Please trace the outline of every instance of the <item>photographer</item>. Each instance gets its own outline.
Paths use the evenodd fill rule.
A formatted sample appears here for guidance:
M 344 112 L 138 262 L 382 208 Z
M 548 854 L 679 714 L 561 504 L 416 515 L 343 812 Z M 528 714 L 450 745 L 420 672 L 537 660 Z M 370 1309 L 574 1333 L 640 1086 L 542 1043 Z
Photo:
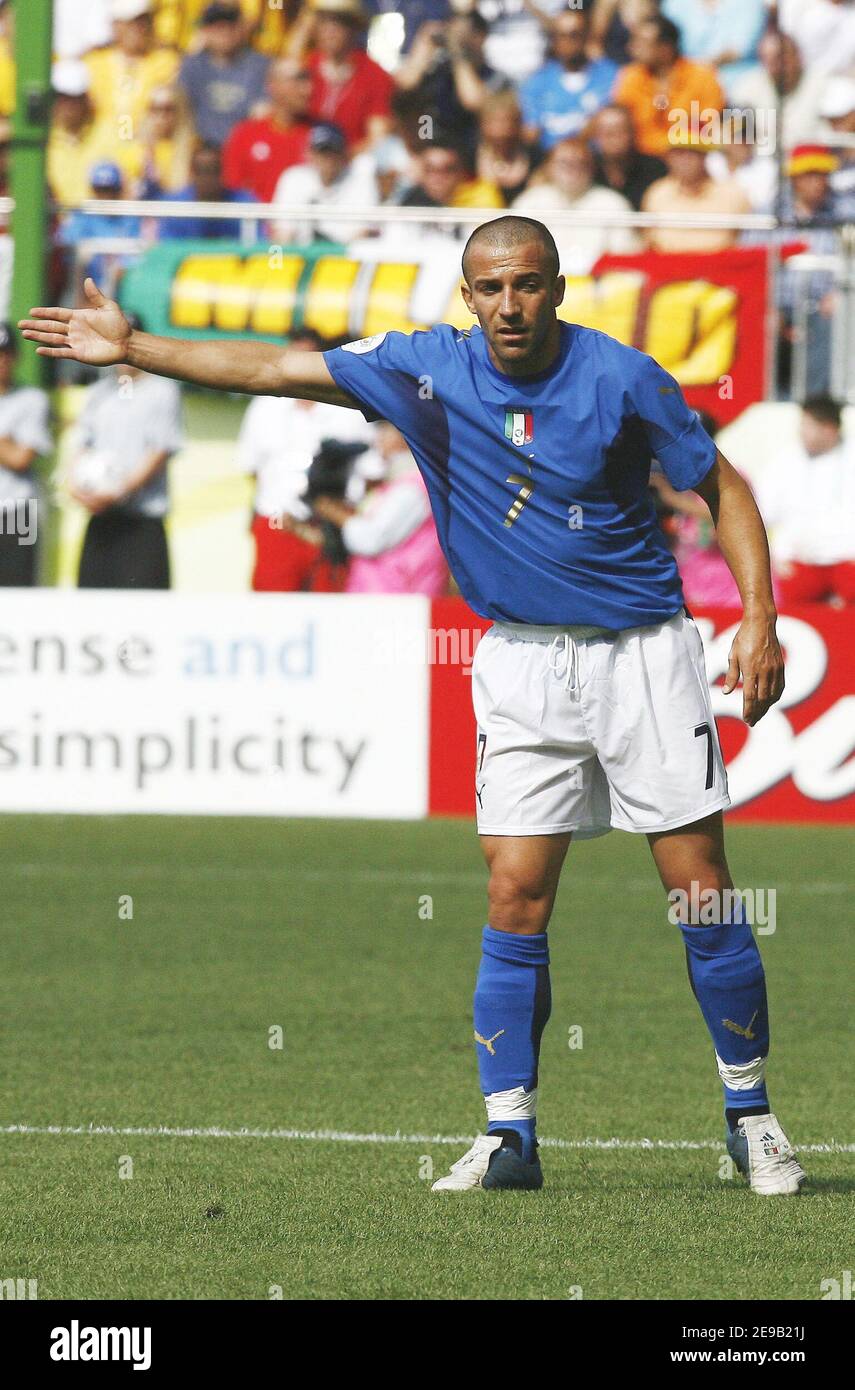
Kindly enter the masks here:
M 412 107 L 446 130 L 473 155 L 477 139 L 478 115 L 488 94 L 508 85 L 484 59 L 483 52 L 488 30 L 487 22 L 476 12 L 456 15 L 447 21 L 432 21 L 421 25 L 409 54 L 402 61 L 394 77 L 399 89 L 408 94 Z
M 237 449 L 238 468 L 255 477 L 256 487 L 252 531 L 255 547 L 252 588 L 257 591 L 296 591 L 329 592 L 341 587 L 345 577 L 335 571 L 320 547 L 320 535 L 305 525 L 312 515 L 305 498 L 314 461 L 326 439 L 369 446 L 372 431 L 359 412 L 331 405 L 282 397 L 257 397 L 251 401 L 242 420 Z M 325 344 L 313 330 L 303 329 L 294 335 L 290 346 L 307 351 L 317 351 Z
M 344 551 L 351 557 L 346 587 L 347 593 L 423 594 L 434 598 L 446 593 L 448 574 L 431 514 L 427 491 L 402 434 L 386 421 L 376 426 L 375 448 L 385 470 L 381 479 L 369 483 L 364 498 L 357 508 L 340 497 L 321 495 L 312 500 L 313 516 L 323 524 L 339 528 Z

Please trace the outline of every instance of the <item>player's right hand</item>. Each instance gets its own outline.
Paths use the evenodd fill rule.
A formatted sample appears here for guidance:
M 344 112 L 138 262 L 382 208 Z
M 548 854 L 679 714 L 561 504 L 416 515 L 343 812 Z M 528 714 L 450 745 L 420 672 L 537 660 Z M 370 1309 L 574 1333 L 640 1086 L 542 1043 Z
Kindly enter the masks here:
M 128 345 L 131 333 L 130 325 L 116 302 L 106 299 L 90 277 L 83 284 L 88 307 L 73 309 L 61 307 L 38 307 L 31 309 L 29 318 L 21 320 L 18 325 L 23 337 L 38 344 L 37 353 L 44 356 L 70 359 L 94 366 L 105 366 L 123 363 L 127 360 Z

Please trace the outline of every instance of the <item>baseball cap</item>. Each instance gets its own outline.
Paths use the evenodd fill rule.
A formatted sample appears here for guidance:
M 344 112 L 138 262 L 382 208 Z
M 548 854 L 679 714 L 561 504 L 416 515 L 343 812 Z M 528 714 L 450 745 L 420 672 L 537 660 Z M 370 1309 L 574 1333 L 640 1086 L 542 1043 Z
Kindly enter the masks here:
M 790 177 L 805 173 L 833 173 L 839 166 L 839 161 L 835 154 L 828 148 L 821 145 L 803 144 L 792 148 L 786 163 L 786 174 Z
M 824 118 L 830 120 L 846 116 L 855 110 L 855 79 L 840 75 L 831 77 L 826 83 L 820 104 L 820 115 Z
M 128 21 L 151 13 L 153 8 L 153 0 L 111 0 L 110 11 L 110 18 L 115 21 Z
M 0 352 L 8 352 L 15 353 L 17 345 L 12 325 L 8 322 L 0 321 Z
M 238 5 L 224 2 L 226 0 L 217 0 L 217 2 L 208 4 L 202 12 L 197 22 L 200 27 L 221 23 L 238 23 L 241 18 L 241 11 Z
M 347 147 L 346 136 L 340 127 L 331 123 L 318 123 L 310 132 L 308 143 L 310 150 L 317 152 L 332 152 L 341 153 L 345 151 Z
M 89 179 L 90 185 L 93 189 L 104 190 L 120 190 L 122 186 L 122 176 L 121 171 L 115 163 L 105 160 L 94 165 L 90 170 Z
M 56 94 L 71 97 L 79 97 L 84 95 L 89 91 L 90 85 L 89 71 L 85 63 L 78 59 L 66 58 L 54 63 L 51 72 L 51 87 Z

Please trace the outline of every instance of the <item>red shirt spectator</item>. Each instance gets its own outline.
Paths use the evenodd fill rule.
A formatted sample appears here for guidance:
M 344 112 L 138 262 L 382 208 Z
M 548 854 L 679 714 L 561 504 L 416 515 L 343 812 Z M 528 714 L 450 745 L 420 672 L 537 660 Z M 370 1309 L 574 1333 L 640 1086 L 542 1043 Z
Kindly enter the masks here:
M 271 202 L 280 176 L 288 167 L 305 162 L 312 123 L 308 116 L 312 78 L 307 65 L 291 58 L 283 58 L 272 63 L 268 75 L 267 88 L 271 104 L 270 114 L 263 118 L 242 120 L 233 129 L 225 145 L 223 156 L 223 179 L 228 188 L 248 190 L 261 202 Z
M 394 80 L 358 46 L 358 36 L 365 19 L 360 0 L 314 0 L 310 8 L 314 15 L 313 34 L 314 50 L 306 61 L 313 76 L 309 113 L 316 120 L 337 125 L 343 130 L 352 149 L 372 142 L 388 131 Z

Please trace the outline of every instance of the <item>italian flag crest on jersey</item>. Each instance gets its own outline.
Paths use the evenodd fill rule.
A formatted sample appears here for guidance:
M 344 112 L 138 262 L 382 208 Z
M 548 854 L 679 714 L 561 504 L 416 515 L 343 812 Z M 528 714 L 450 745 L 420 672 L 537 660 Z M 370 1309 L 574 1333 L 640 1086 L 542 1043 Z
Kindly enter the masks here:
M 504 435 L 515 445 L 520 447 L 531 442 L 533 438 L 533 417 L 531 412 L 520 410 L 506 410 L 505 415 Z

